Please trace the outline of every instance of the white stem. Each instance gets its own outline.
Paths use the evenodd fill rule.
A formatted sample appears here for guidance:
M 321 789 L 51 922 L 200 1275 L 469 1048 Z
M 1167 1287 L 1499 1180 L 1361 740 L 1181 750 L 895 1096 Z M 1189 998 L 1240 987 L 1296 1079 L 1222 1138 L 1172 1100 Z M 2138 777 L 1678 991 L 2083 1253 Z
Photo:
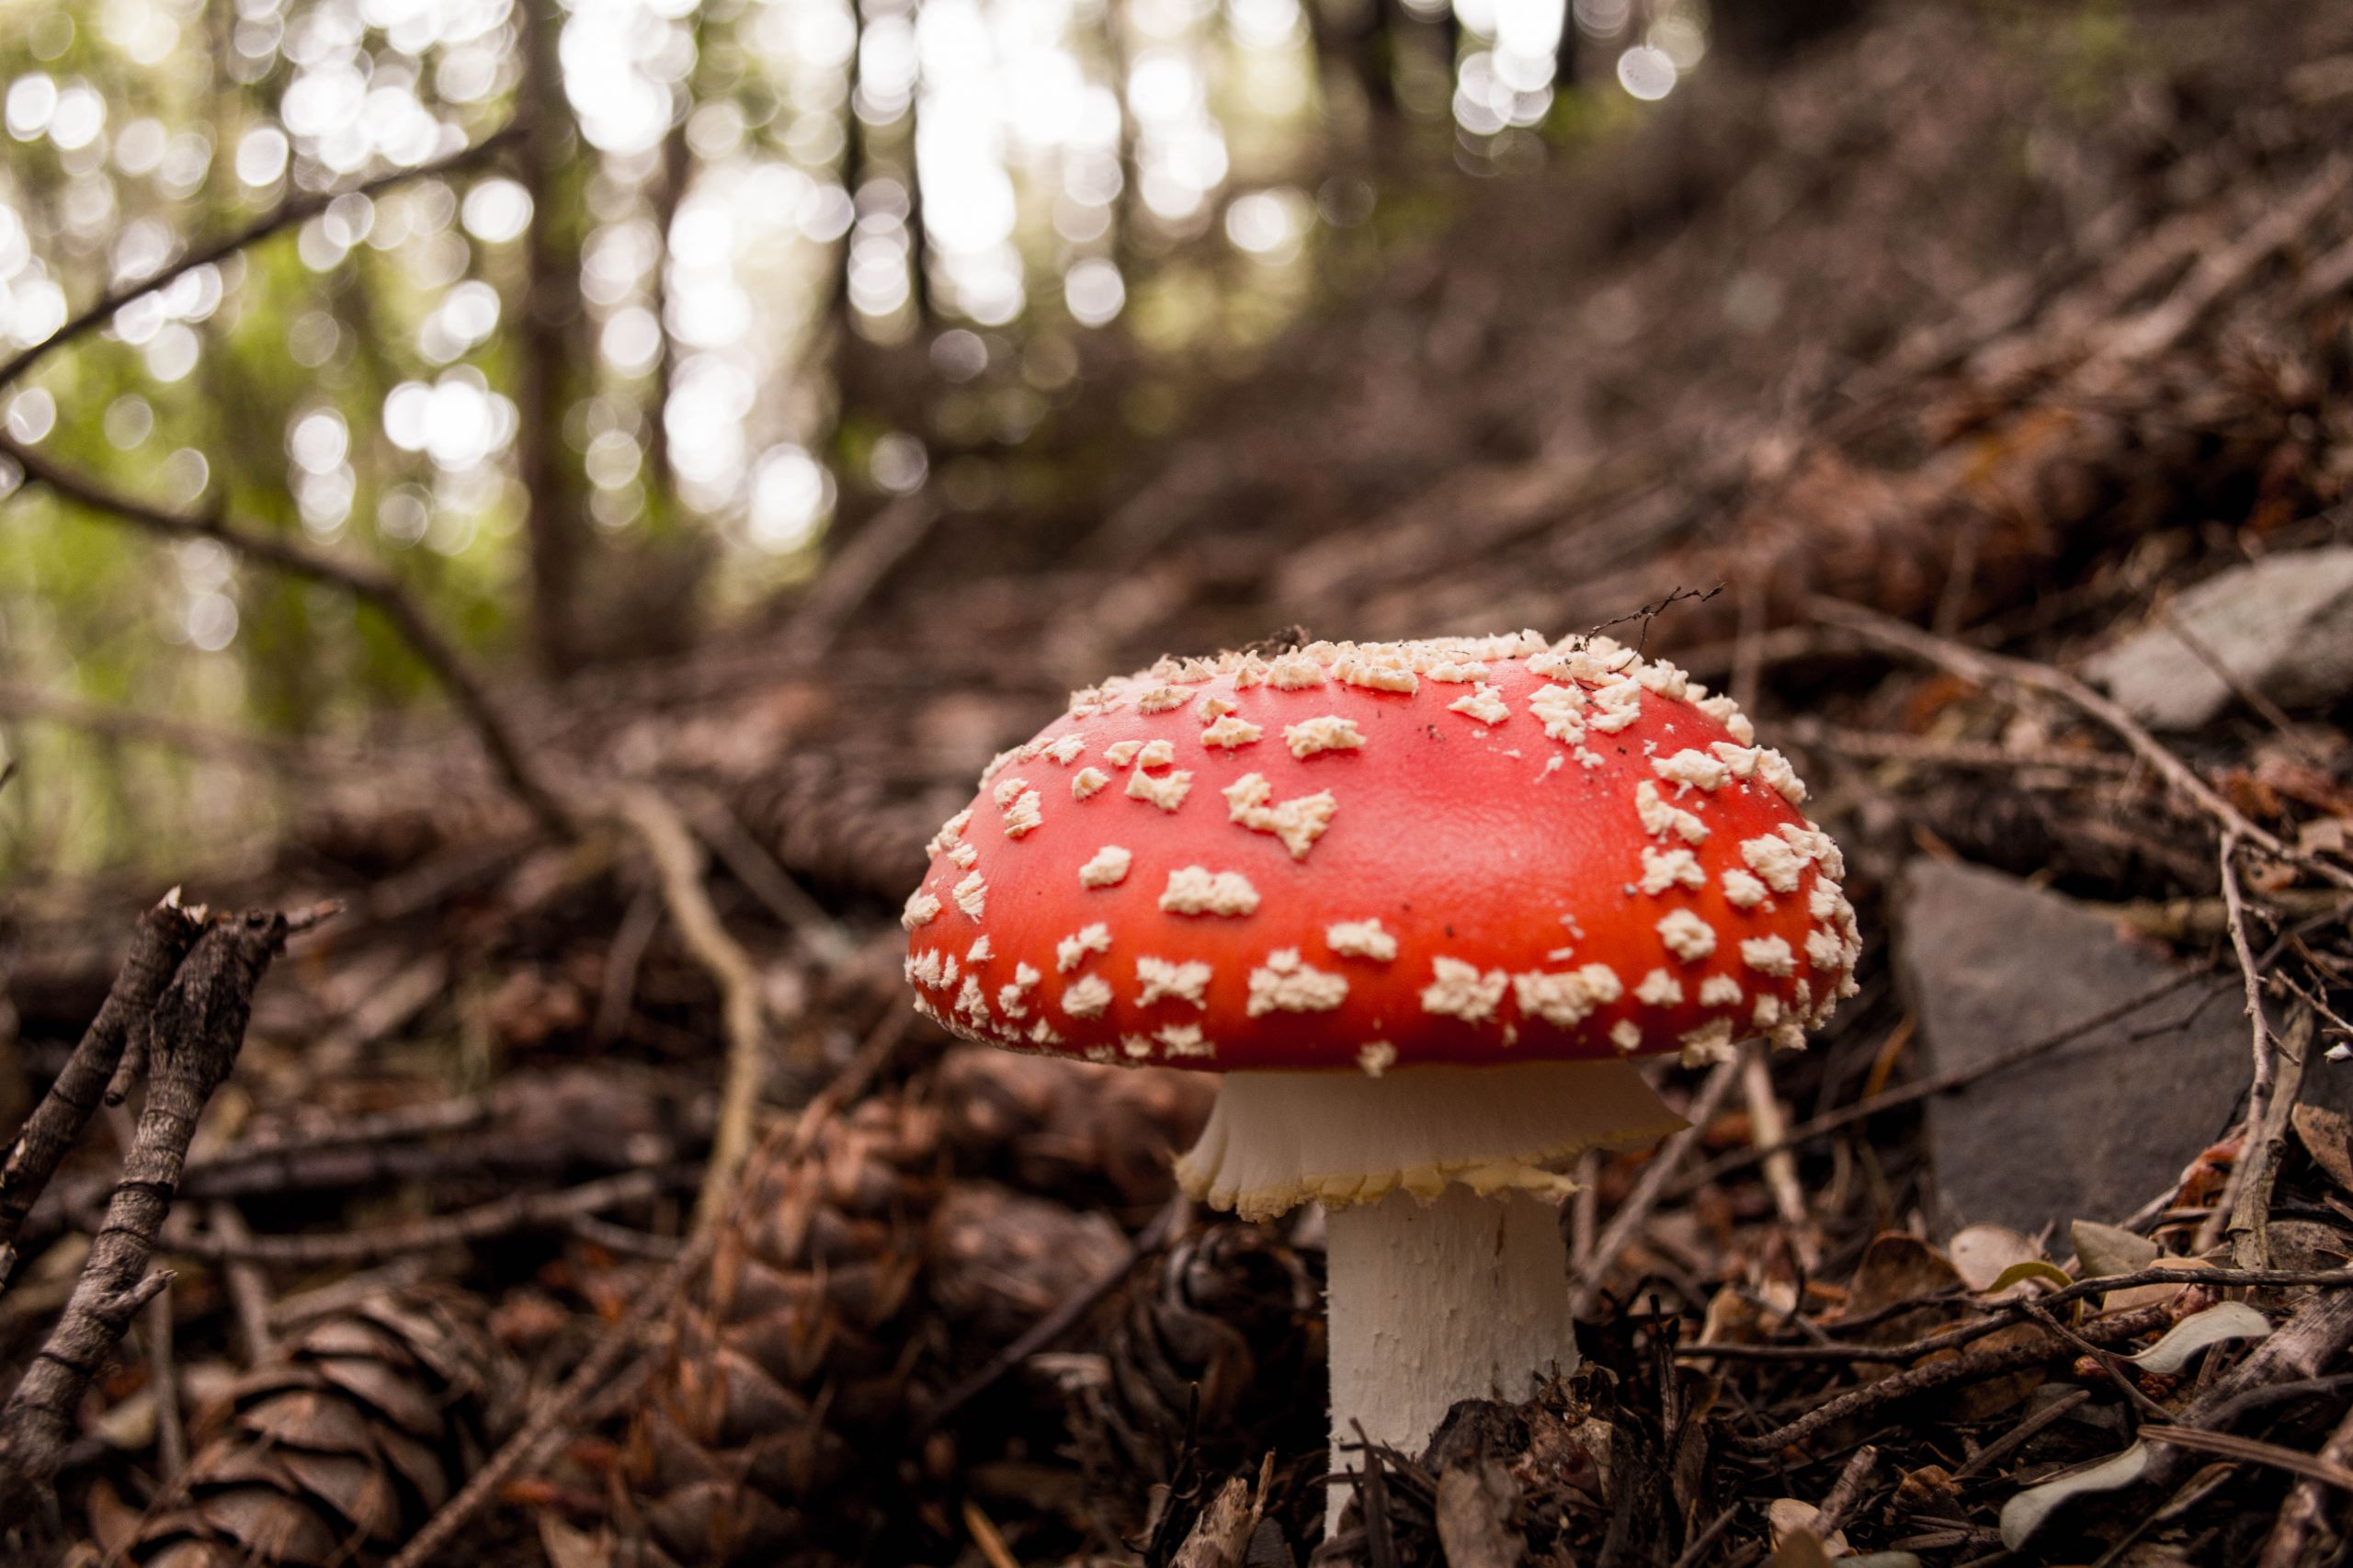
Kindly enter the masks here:
M 1334 1210 L 1326 1217 L 1333 1471 L 1359 1469 L 1362 1457 L 1343 1449 L 1367 1437 L 1417 1458 L 1451 1405 L 1467 1398 L 1526 1399 L 1541 1378 L 1573 1370 L 1579 1361 L 1567 1289 L 1567 1260 L 1557 1204 L 1517 1189 L 1484 1198 L 1461 1186 L 1449 1186 L 1431 1203 L 1397 1191 L 1380 1201 Z M 1334 1484 L 1327 1502 L 1327 1528 L 1335 1525 L 1351 1490 Z

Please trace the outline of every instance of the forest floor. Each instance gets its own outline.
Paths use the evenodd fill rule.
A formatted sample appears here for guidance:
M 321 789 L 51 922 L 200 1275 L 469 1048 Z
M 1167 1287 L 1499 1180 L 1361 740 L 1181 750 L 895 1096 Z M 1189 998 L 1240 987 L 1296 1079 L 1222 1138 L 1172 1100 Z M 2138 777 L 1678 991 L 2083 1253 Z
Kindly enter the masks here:
M 1756 84 L 1723 76 L 1592 160 L 1471 199 L 1456 233 L 1296 337 L 1180 437 L 1139 456 L 1092 521 L 969 531 L 919 510 L 884 514 L 789 613 L 681 658 L 590 675 L 559 694 L 498 688 L 485 712 L 556 808 L 535 812 L 455 735 L 420 725 L 306 763 L 315 803 L 262 866 L 187 867 L 185 899 L 290 915 L 202 923 L 122 881 L 17 891 L 7 914 L 15 1032 L 0 1118 L 75 1067 L 104 1002 L 150 1059 L 145 1112 L 105 1108 L 24 1218 L 0 1311 L 0 1367 L 104 1366 L 0 1418 L 0 1460 L 39 1449 L 62 1506 L 6 1515 L 32 1562 L 2331 1562 L 2343 1556 L 2353 1494 L 2353 1085 L 2347 1082 L 2353 897 L 2353 17 L 2285 5 L 2089 8 L 2056 46 L 1990 7 L 1904 6 Z M 1806 1054 L 1659 1074 L 1694 1127 L 1652 1153 L 1592 1162 L 1568 1215 L 1587 1367 L 1524 1407 L 1465 1407 L 1425 1454 L 1374 1454 L 1339 1534 L 1324 1543 L 1319 1221 L 1247 1226 L 1170 1200 L 1167 1158 L 1199 1125 L 1212 1084 L 1160 1070 L 1065 1069 L 959 1046 L 908 1010 L 896 908 L 978 767 L 1105 673 L 1298 627 L 1335 638 L 1602 627 L 1731 690 L 1807 775 L 1869 938 L 1859 994 Z M 168 1114 L 210 1104 L 172 1190 Z M 150 1300 L 125 1225 L 175 1277 Z

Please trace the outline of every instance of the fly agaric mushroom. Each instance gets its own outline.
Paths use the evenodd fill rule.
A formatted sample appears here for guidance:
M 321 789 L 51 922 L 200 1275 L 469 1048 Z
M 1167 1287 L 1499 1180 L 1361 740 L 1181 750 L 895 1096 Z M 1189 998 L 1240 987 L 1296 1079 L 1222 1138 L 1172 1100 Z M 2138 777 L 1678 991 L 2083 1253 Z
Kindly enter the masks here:
M 1804 787 L 1729 700 L 1609 640 L 1524 634 L 1387 644 L 1315 643 L 1287 653 L 1173 661 L 1074 695 L 1070 711 L 983 772 L 980 795 L 934 837 L 930 870 L 904 910 L 916 1006 L 961 1036 L 1018 1050 L 1227 1073 L 1212 1118 L 1177 1173 L 1194 1197 L 1259 1220 L 1314 1199 L 1326 1206 L 1334 1453 L 1358 1423 L 1370 1439 L 1416 1451 L 1458 1399 L 1527 1396 L 1534 1379 L 1577 1363 L 1557 1211 L 1563 1162 L 1584 1149 L 1641 1146 L 1680 1125 L 1628 1059 L 1670 1050 L 1709 1062 L 1754 1034 L 1791 1048 L 1847 994 L 1859 945 L 1837 847 L 1798 811 Z

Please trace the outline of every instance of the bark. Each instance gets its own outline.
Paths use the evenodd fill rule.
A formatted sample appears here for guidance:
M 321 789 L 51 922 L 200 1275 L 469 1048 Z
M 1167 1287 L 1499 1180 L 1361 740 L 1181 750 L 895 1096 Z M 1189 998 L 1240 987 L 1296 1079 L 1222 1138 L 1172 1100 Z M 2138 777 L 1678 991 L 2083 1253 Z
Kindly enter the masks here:
M 580 650 L 574 615 L 590 540 L 562 428 L 567 401 L 566 370 L 581 311 L 576 262 L 563 226 L 563 174 L 575 138 L 564 99 L 558 53 L 562 15 L 551 0 L 529 0 L 517 8 L 523 74 L 518 113 L 527 127 L 519 169 L 533 207 L 526 239 L 527 290 L 517 313 L 519 359 L 517 468 L 527 496 L 527 529 L 531 562 L 530 634 L 542 673 L 559 677 L 578 667 Z

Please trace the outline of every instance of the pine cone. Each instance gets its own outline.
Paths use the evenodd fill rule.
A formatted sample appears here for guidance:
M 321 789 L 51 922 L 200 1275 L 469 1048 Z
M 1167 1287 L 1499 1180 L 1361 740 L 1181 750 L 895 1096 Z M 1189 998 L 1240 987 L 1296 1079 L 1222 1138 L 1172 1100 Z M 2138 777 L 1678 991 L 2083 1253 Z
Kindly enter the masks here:
M 1070 1190 L 1152 1202 L 1168 1193 L 1167 1150 L 1193 1136 L 1209 1096 L 1187 1074 L 1091 1069 L 979 1050 L 950 1052 L 932 1077 L 930 1091 L 870 1098 L 835 1119 L 798 1158 L 768 1153 L 747 1168 L 745 1199 L 721 1237 L 711 1268 L 674 1314 L 669 1356 L 636 1410 L 623 1459 L 624 1521 L 654 1552 L 690 1564 L 785 1560 L 927 1560 L 954 1554 L 930 1479 L 1016 1447 L 1035 1460 L 1066 1437 L 1058 1406 L 1034 1420 L 998 1396 L 976 1403 L 919 1455 L 913 1425 L 944 1391 L 1121 1260 L 1127 1243 L 1108 1217 L 1062 1200 Z M 986 1176 L 1037 1182 L 1051 1199 L 1017 1191 Z
M 199 1446 L 176 1485 L 176 1502 L 146 1522 L 126 1550 L 127 1561 L 152 1568 L 229 1568 L 232 1564 L 358 1565 L 381 1561 L 423 1526 L 478 1466 L 512 1415 L 518 1371 L 455 1296 L 419 1290 L 387 1296 L 313 1322 L 282 1344 L 274 1357 L 241 1378 L 226 1400 L 199 1420 Z
M 858 1447 L 871 1441 L 878 1455 L 896 1455 L 913 1366 L 904 1353 L 926 1249 L 926 1228 L 942 1196 L 945 1172 L 936 1114 L 895 1097 L 867 1100 L 828 1124 L 799 1158 L 766 1156 L 746 1170 L 743 1200 L 719 1238 L 711 1267 L 673 1316 L 668 1356 L 633 1418 L 624 1469 L 635 1521 L 660 1550 L 682 1562 L 761 1561 L 826 1541 L 855 1556 L 869 1518 L 845 1494 L 879 1479 L 858 1471 Z M 804 1514 L 801 1503 L 822 1488 L 829 1506 Z
M 1071 1370 L 1087 1382 L 1085 1424 L 1096 1440 L 1082 1446 L 1118 1455 L 1139 1498 L 1146 1483 L 1170 1482 L 1188 1459 L 1211 1474 L 1254 1462 L 1263 1452 L 1320 1451 L 1324 1439 L 1324 1343 L 1320 1279 L 1272 1229 L 1252 1224 L 1221 1221 L 1176 1244 L 1152 1270 L 1141 1271 L 1106 1321 L 1099 1346 L 1100 1372 L 1082 1362 Z

